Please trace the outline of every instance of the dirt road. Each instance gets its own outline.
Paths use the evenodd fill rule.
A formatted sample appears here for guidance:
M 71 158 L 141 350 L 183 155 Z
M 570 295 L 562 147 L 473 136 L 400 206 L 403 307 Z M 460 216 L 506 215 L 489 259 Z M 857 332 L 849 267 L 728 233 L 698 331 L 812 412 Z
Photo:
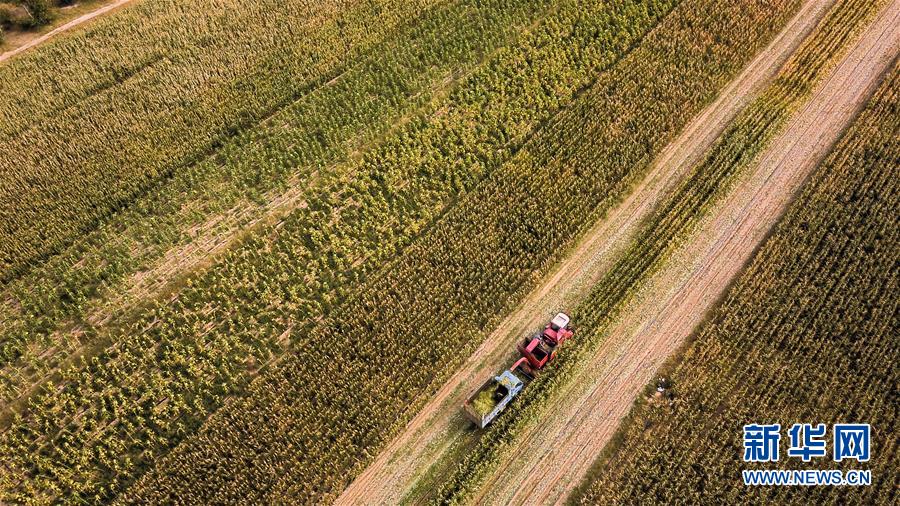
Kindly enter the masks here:
M 44 34 L 39 36 L 12 50 L 0 54 L 0 63 L 18 54 L 38 45 L 63 32 L 70 30 L 110 11 L 133 1 L 134 0 L 116 0 L 97 9 L 82 15 Z
M 574 306 L 586 293 L 634 236 L 638 225 L 709 147 L 729 122 L 777 72 L 780 67 L 824 15 L 833 2 L 811 0 L 806 3 L 780 34 L 723 92 L 717 100 L 692 121 L 680 136 L 664 151 L 646 176 L 625 201 L 594 227 L 548 278 L 531 293 L 520 307 L 500 324 L 454 376 L 437 393 L 407 427 L 345 491 L 336 501 L 340 504 L 393 504 L 402 499 L 434 461 L 451 451 L 467 424 L 460 411 L 462 400 L 471 388 L 512 358 L 515 343 L 522 333 L 541 324 L 551 311 Z M 630 396 L 623 406 L 630 406 Z
M 613 326 L 600 352 L 584 364 L 571 388 L 558 394 L 546 413 L 552 413 L 541 423 L 541 438 L 524 435 L 517 453 L 533 457 L 504 463 L 483 488 L 480 502 L 495 504 L 535 504 L 562 503 L 584 476 L 595 457 L 615 431 L 632 402 L 662 363 L 691 333 L 721 296 L 796 194 L 802 184 L 855 117 L 900 52 L 900 0 L 893 1 L 876 19 L 802 110 L 796 114 L 783 132 L 774 140 L 729 196 L 710 213 L 706 223 L 669 265 L 657 274 Z M 542 480 L 527 480 L 538 472 Z

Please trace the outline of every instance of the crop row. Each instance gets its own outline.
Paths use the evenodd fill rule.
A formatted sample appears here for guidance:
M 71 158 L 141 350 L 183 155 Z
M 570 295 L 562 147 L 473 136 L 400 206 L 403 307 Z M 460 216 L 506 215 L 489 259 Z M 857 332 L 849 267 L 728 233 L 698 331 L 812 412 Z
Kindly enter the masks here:
M 849 46 L 848 42 L 877 11 L 879 4 L 861 0 L 845 0 L 838 3 L 780 71 L 771 85 L 739 114 L 700 162 L 641 227 L 640 233 L 598 282 L 587 299 L 572 312 L 579 325 L 579 339 L 569 345 L 554 367 L 540 376 L 517 399 L 516 409 L 500 416 L 444 482 L 441 489 L 433 499 L 438 502 L 459 502 L 481 485 L 485 477 L 515 450 L 516 443 L 542 420 L 544 400 L 549 398 L 572 381 L 579 363 L 596 352 L 604 337 L 604 331 L 636 290 L 654 273 L 690 234 L 710 207 L 728 191 L 738 174 L 749 165 L 795 110 L 810 94 L 815 85 L 839 59 Z
M 0 283 L 9 281 L 61 249 L 168 176 L 202 158 L 241 131 L 340 76 L 354 56 L 368 53 L 386 38 L 422 17 L 443 17 L 452 24 L 448 11 L 431 0 L 408 2 L 391 0 L 275 1 L 229 0 L 139 2 L 100 20 L 83 31 L 53 41 L 0 66 L 0 170 L 4 180 L 0 190 Z M 380 83 L 379 90 L 390 92 L 402 82 Z M 324 137 L 330 124 L 322 123 Z
M 261 229 L 203 274 L 193 277 L 173 301 L 164 301 L 129 328 L 110 337 L 114 345 L 82 365 L 63 371 L 63 379 L 33 398 L 29 410 L 0 437 L 2 463 L 11 475 L 27 479 L 3 482 L 4 499 L 50 499 L 58 495 L 109 498 L 197 426 L 232 393 L 241 390 L 246 379 L 295 342 L 297 354 L 313 365 L 329 361 L 332 336 L 312 326 L 361 282 L 424 229 L 463 193 L 522 148 L 532 131 L 624 55 L 672 6 L 671 2 L 639 3 L 625 0 L 600 4 L 588 9 L 578 1 L 560 2 L 549 17 L 515 44 L 498 52 L 458 85 L 436 115 L 412 120 L 344 172 L 332 176 L 282 223 Z
M 337 493 L 421 407 L 426 399 L 485 337 L 485 331 L 535 283 L 597 216 L 605 212 L 646 169 L 651 159 L 715 94 L 788 17 L 798 3 L 746 2 L 739 4 L 692 0 L 681 3 L 626 57 L 537 132 L 512 160 L 495 170 L 382 271 L 359 286 L 348 302 L 332 312 L 319 327 L 296 332 L 297 350 L 253 381 L 244 397 L 229 402 L 173 453 L 159 460 L 152 471 L 124 496 L 128 501 L 263 502 L 277 498 L 294 502 L 321 502 Z
M 896 386 L 900 380 L 900 350 L 897 346 L 900 232 L 896 226 L 896 212 L 900 204 L 900 187 L 895 172 L 900 163 L 900 67 L 896 66 L 867 107 L 813 177 L 709 323 L 703 327 L 671 375 L 675 400 L 669 405 L 642 404 L 634 409 L 628 424 L 620 428 L 622 446 L 596 469 L 599 474 L 582 499 L 583 504 L 631 503 L 650 496 L 661 502 L 688 501 L 795 503 L 889 504 L 896 495 L 897 430 L 900 425 L 900 406 L 896 398 Z M 830 458 L 807 464 L 785 456 L 788 426 L 800 422 L 833 423 L 863 422 L 872 424 L 871 462 L 834 463 Z M 740 483 L 740 470 L 753 467 L 779 469 L 871 469 L 871 487 L 764 487 L 751 492 Z M 781 461 L 764 467 L 743 463 L 741 426 L 750 423 L 778 423 L 782 424 Z
M 232 206 L 256 195 L 262 203 L 270 196 L 259 192 L 285 187 L 288 182 L 310 193 L 330 191 L 338 177 L 351 177 L 356 164 L 327 165 L 346 157 L 352 142 L 362 142 L 384 132 L 400 113 L 412 115 L 411 109 L 432 98 L 429 88 L 448 76 L 470 70 L 488 52 L 503 44 L 542 12 L 550 2 L 457 2 L 435 12 L 423 14 L 413 26 L 376 45 L 377 52 L 346 67 L 338 80 L 280 110 L 263 125 L 222 146 L 217 156 L 190 167 L 98 231 L 74 250 L 53 258 L 48 264 L 11 283 L 4 293 L 8 297 L 0 312 L 0 364 L 6 366 L 2 372 L 2 398 L 13 399 L 32 387 L 32 378 L 40 378 L 86 344 L 94 344 L 98 330 L 91 322 L 112 294 L 123 293 L 143 266 L 192 240 L 185 231 L 218 215 L 230 215 Z M 558 106 L 531 90 L 522 90 L 517 107 L 533 107 L 533 111 L 515 118 L 496 118 L 484 127 L 496 142 L 506 142 L 528 130 L 546 108 Z M 437 104 L 463 109 L 472 117 L 487 106 L 485 101 L 500 91 L 490 75 L 483 72 L 481 87 L 460 92 Z M 573 79 L 567 86 L 580 86 L 604 55 L 587 55 L 571 66 L 547 70 L 546 80 Z M 82 332 L 78 339 L 71 339 L 70 328 L 75 323 Z M 118 303 L 127 310 L 140 299 Z M 514 68 L 509 62 L 495 71 L 507 72 Z M 470 157 L 484 156 L 484 149 L 469 153 Z M 496 115 L 511 110 L 498 107 Z M 436 106 L 422 107 L 432 114 Z

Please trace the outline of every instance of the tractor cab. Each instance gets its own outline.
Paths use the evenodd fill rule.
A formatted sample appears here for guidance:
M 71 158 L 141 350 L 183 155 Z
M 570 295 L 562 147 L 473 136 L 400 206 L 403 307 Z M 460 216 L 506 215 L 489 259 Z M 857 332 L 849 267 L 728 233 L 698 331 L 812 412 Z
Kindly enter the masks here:
M 570 319 L 568 315 L 560 312 L 556 314 L 546 326 L 542 333 L 543 339 L 555 346 L 560 344 L 574 334 L 573 330 L 569 327 Z

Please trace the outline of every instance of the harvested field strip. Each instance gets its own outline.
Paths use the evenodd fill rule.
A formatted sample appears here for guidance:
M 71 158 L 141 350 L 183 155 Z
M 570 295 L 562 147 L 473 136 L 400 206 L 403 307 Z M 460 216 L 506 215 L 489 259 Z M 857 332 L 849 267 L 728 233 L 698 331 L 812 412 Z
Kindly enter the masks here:
M 97 332 L 92 315 L 103 310 L 104 292 L 123 292 L 128 285 L 137 284 L 131 274 L 176 244 L 193 241 L 188 223 L 228 212 L 229 207 L 249 198 L 258 201 L 262 189 L 283 188 L 287 182 L 302 189 L 294 200 L 316 192 L 337 191 L 333 186 L 359 165 L 325 166 L 347 156 L 350 144 L 381 133 L 398 113 L 437 97 L 445 108 L 465 109 L 472 116 L 489 108 L 482 97 L 467 95 L 433 97 L 428 85 L 443 82 L 444 74 L 453 75 L 473 67 L 485 51 L 503 43 L 524 27 L 506 26 L 509 17 L 522 9 L 498 13 L 486 8 L 482 18 L 470 9 L 462 10 L 455 26 L 445 17 L 423 22 L 411 33 L 401 33 L 397 40 L 382 45 L 393 58 L 376 57 L 363 60 L 343 74 L 341 80 L 313 93 L 278 113 L 264 128 L 251 131 L 248 136 L 224 147 L 218 157 L 205 161 L 155 192 L 152 197 L 90 239 L 84 250 L 78 248 L 52 260 L 49 265 L 11 284 L 4 293 L 7 302 L 0 309 L 0 364 L 16 366 L 30 363 L 32 374 L 18 379 L 19 367 L 3 375 L 2 400 L 11 400 L 29 389 L 29 377 L 40 378 L 85 343 L 92 343 Z M 492 115 L 482 114 L 492 139 L 491 149 L 475 151 L 469 157 L 492 156 L 495 147 L 521 136 L 555 104 L 529 104 L 533 111 L 506 125 L 499 116 L 509 110 L 497 106 Z M 571 79 L 570 89 L 584 84 L 590 72 L 605 64 L 602 55 L 575 60 L 572 65 L 586 65 L 580 80 Z M 508 93 L 521 102 L 545 98 L 528 90 Z M 489 98 L 495 86 L 473 80 Z M 447 40 L 460 44 L 480 45 L 477 51 L 461 50 Z M 133 294 L 131 302 L 138 305 L 150 289 Z M 71 339 L 71 324 L 79 324 L 79 339 Z M 531 5 L 529 16 L 537 16 L 537 2 L 519 2 Z M 493 70 L 503 72 L 514 68 L 511 61 Z M 582 48 L 590 38 L 568 39 Z M 555 72 L 543 78 L 548 82 L 562 78 Z M 228 232 L 212 225 L 213 232 Z M 416 61 L 419 65 L 405 64 L 401 61 Z M 484 70 L 480 79 L 485 80 L 489 74 Z M 536 64 L 549 58 L 543 55 Z
M 688 497 L 695 501 L 770 503 L 890 503 L 896 493 L 896 475 L 891 468 L 897 457 L 897 433 L 900 409 L 888 393 L 900 382 L 896 336 L 900 306 L 894 294 L 900 290 L 900 234 L 896 226 L 896 211 L 900 205 L 900 189 L 895 172 L 900 163 L 900 67 L 896 66 L 868 106 L 816 174 L 711 319 L 700 331 L 671 371 L 673 400 L 668 403 L 638 403 L 620 430 L 621 446 L 595 469 L 595 480 L 580 501 L 584 504 L 632 502 L 649 494 L 664 503 Z M 874 455 L 869 463 L 835 463 L 829 458 L 808 464 L 789 458 L 765 468 L 872 469 L 873 485 L 865 487 L 768 487 L 755 489 L 751 495 L 736 477 L 751 465 L 741 462 L 741 425 L 749 423 L 781 423 L 783 435 L 793 422 L 809 422 L 829 424 L 849 422 L 871 423 Z
M 165 458 L 123 498 L 132 501 L 264 501 L 279 498 L 299 502 L 320 502 L 335 495 L 405 423 L 484 336 L 483 330 L 499 318 L 621 194 L 677 132 L 727 83 L 795 10 L 797 3 L 744 3 L 740 6 L 695 0 L 680 4 L 639 46 L 532 138 L 511 161 L 490 174 L 385 270 L 369 280 L 313 334 L 328 339 L 313 362 L 308 354 L 293 356 L 266 372 L 249 387 L 246 397 L 232 401 L 207 421 L 199 433 Z
M 109 336 L 113 346 L 79 366 L 62 371 L 62 379 L 34 398 L 28 411 L 1 436 L 3 466 L 30 480 L 9 485 L 3 497 L 13 500 L 62 494 L 90 498 L 111 496 L 195 428 L 232 393 L 241 391 L 247 378 L 285 350 L 280 338 L 288 334 L 298 345 L 310 371 L 329 360 L 330 341 L 320 352 L 306 353 L 316 323 L 373 270 L 421 232 L 459 196 L 520 149 L 532 131 L 594 79 L 594 73 L 615 64 L 672 6 L 671 2 L 646 3 L 620 2 L 599 4 L 590 11 L 578 2 L 563 2 L 554 14 L 461 83 L 442 113 L 411 122 L 361 159 L 346 175 L 337 175 L 280 223 L 255 233 L 207 272 L 190 279 L 186 288 L 132 325 Z M 344 474 L 322 466 L 323 479 L 344 479 Z M 91 443 L 77 448 L 62 444 L 72 436 Z M 77 474 L 60 475 L 75 462 L 81 463 Z M 487 126 L 483 129 L 471 129 L 473 116 Z M 516 75 L 515 86 L 508 84 L 508 75 Z
M 705 211 L 727 192 L 736 175 L 752 161 L 766 143 L 810 93 L 813 87 L 841 57 L 849 46 L 848 42 L 882 6 L 859 0 L 848 0 L 837 4 L 809 39 L 788 62 L 775 82 L 739 116 L 697 168 L 648 221 L 630 249 L 619 259 L 597 285 L 590 297 L 579 306 L 572 318 L 579 322 L 580 336 L 567 349 L 555 367 L 540 377 L 527 388 L 517 401 L 516 409 L 499 417 L 490 430 L 481 437 L 434 498 L 435 502 L 458 502 L 491 486 L 484 482 L 515 449 L 519 437 L 526 437 L 541 418 L 544 401 L 574 379 L 569 371 L 592 354 L 602 342 L 606 326 L 640 286 L 646 281 L 693 230 Z

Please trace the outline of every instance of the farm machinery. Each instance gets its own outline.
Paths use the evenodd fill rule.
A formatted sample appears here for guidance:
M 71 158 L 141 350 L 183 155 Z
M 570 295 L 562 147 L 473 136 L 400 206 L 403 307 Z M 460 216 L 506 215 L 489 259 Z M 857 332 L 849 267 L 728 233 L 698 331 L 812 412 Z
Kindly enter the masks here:
M 561 312 L 556 314 L 542 330 L 526 337 L 517 346 L 520 357 L 510 368 L 489 379 L 466 400 L 463 405 L 466 416 L 480 428 L 484 428 L 493 421 L 522 390 L 526 384 L 534 379 L 548 364 L 554 360 L 561 344 L 575 334 L 570 325 L 570 317 L 566 314 Z

